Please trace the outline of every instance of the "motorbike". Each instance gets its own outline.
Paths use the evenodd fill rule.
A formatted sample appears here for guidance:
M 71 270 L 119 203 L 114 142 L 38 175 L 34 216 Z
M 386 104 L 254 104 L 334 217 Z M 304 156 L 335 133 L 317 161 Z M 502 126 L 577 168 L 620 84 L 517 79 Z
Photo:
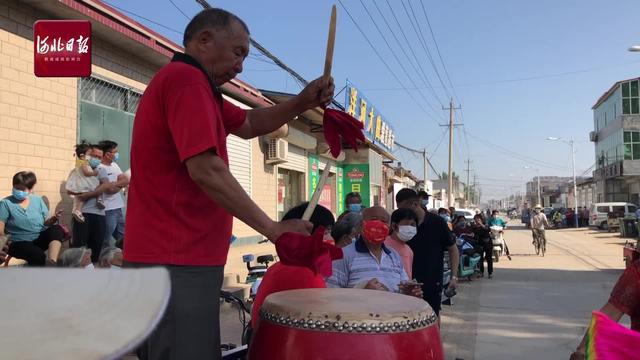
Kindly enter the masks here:
M 494 262 L 498 262 L 500 257 L 505 253 L 505 243 L 503 237 L 503 230 L 504 230 L 502 226 L 494 226 L 496 225 L 490 227 L 490 236 L 492 243 L 493 248 L 492 249 L 492 253 L 494 258 Z
M 256 258 L 253 254 L 247 254 L 242 257 L 246 265 L 248 273 L 245 282 L 247 284 L 251 284 L 250 293 L 250 300 L 255 299 L 258 289 L 270 263 L 275 261 L 274 255 L 269 254 L 265 255 L 261 255 Z M 250 265 L 254 260 L 260 265 Z M 265 243 L 269 240 L 264 239 L 258 243 Z
M 229 292 L 222 290 L 220 294 L 220 300 L 230 304 L 238 309 L 239 320 L 242 327 L 241 343 L 240 345 L 233 343 L 221 343 L 221 360 L 245 360 L 248 353 L 248 345 L 250 341 L 250 326 L 251 316 L 250 311 L 243 300 Z

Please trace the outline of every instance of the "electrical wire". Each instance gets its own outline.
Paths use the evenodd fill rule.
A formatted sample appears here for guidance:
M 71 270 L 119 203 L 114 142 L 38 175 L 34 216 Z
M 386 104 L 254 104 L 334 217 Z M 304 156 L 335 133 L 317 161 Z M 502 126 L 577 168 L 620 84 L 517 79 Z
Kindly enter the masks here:
M 426 110 L 415 98 L 412 93 L 407 90 L 407 89 L 389 65 L 379 53 L 376 48 L 366 35 L 362 29 L 345 6 L 341 0 L 338 0 L 339 3 L 353 23 L 369 45 L 376 55 L 385 66 L 392 75 L 399 85 L 405 89 L 405 91 L 418 107 L 426 114 L 429 114 Z
M 167 0 L 181 13 L 187 20 L 191 20 L 191 18 L 175 4 L 173 0 Z
M 148 22 L 155 25 L 159 26 L 165 29 L 176 33 L 180 35 L 183 35 L 183 31 L 180 31 L 176 29 L 169 27 L 160 23 L 133 12 L 122 8 L 103 0 L 102 2 L 107 5 L 115 9 L 133 16 Z
M 418 66 L 417 68 L 409 57 L 404 47 L 391 27 L 386 17 L 380 8 L 375 0 L 372 1 L 377 10 L 390 32 L 394 38 L 398 46 L 401 50 L 408 61 L 413 68 L 415 72 L 422 76 L 423 83 L 427 86 L 438 103 L 442 106 L 442 104 L 439 99 L 436 92 L 428 78 L 420 62 L 417 58 L 412 50 L 412 48 L 409 44 L 409 47 Z M 433 110 L 437 113 L 440 112 Z
M 509 149 L 507 149 L 499 145 L 492 143 L 485 139 L 470 134 L 467 130 L 463 128 L 463 131 L 466 132 L 469 137 L 496 151 L 516 159 L 532 164 L 536 166 L 548 168 L 558 170 L 566 170 L 566 168 L 559 165 L 536 159 L 530 157 L 525 155 L 519 154 Z
M 453 93 L 458 102 L 461 102 L 456 92 L 450 77 L 446 66 L 442 56 L 435 36 L 428 16 L 424 4 L 423 0 L 420 0 L 420 3 L 432 38 L 439 58 L 445 73 L 447 79 Z
M 367 7 L 362 0 L 359 0 L 362 6 L 376 29 L 394 58 L 398 63 L 401 69 L 407 78 L 413 85 L 417 87 L 417 85 L 399 58 L 380 28 Z M 438 112 L 428 100 L 422 92 L 418 91 L 421 96 L 427 105 L 437 114 Z M 435 122 L 439 124 L 437 120 L 433 119 Z
M 442 86 L 442 89 L 446 92 L 448 97 L 452 97 L 442 79 L 439 72 L 430 50 L 426 40 L 422 32 L 422 28 L 416 16 L 416 13 L 411 4 L 411 0 L 407 0 L 412 11 L 407 10 L 407 8 L 404 3 L 404 0 L 400 0 L 400 2 L 410 23 L 418 38 L 418 41 L 424 50 L 431 65 L 437 76 L 439 81 Z M 415 21 L 415 25 L 411 20 L 412 16 Z

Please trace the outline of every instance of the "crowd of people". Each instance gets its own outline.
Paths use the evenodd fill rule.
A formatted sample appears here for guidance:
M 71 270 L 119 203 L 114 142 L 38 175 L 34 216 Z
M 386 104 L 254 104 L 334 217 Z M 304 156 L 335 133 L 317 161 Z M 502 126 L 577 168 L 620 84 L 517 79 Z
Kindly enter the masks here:
M 543 209 L 543 211 L 553 227 L 557 229 L 568 227 L 576 227 L 576 211 L 572 208 L 555 208 L 553 209 Z M 578 227 L 589 227 L 590 211 L 588 207 L 578 207 L 577 211 Z M 524 209 L 522 213 L 522 221 L 527 227 L 531 227 L 531 220 L 534 215 L 534 208 L 530 208 L 528 209 Z
M 62 210 L 56 210 L 53 216 L 49 217 L 49 209 L 43 197 L 34 193 L 37 182 L 36 174 L 29 171 L 22 171 L 15 174 L 12 180 L 12 194 L 0 200 L 0 234 L 3 238 L 0 254 L 0 262 L 5 263 L 11 258 L 22 260 L 31 266 L 100 267 L 111 267 L 112 263 L 111 259 L 121 257 L 124 237 L 124 200 L 122 192 L 128 185 L 130 177 L 130 170 L 123 172 L 118 165 L 118 144 L 108 139 L 97 144 L 81 143 L 75 146 L 75 168 L 71 170 L 65 185 L 66 193 L 73 197 L 72 218 L 72 234 L 60 221 L 63 214 Z M 68 246 L 63 246 L 68 239 Z

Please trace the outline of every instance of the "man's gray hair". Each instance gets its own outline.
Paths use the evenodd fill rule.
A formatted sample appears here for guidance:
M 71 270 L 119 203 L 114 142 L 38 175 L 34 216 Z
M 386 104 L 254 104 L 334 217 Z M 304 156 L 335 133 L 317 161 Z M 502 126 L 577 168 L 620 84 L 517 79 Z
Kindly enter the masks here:
M 338 242 L 344 235 L 348 235 L 353 233 L 354 229 L 360 226 L 362 221 L 362 216 L 358 213 L 348 213 L 342 217 L 339 221 L 334 224 L 331 231 L 331 235 L 334 241 Z
M 81 267 L 82 259 L 86 252 L 91 253 L 91 250 L 83 247 L 78 248 L 70 248 L 66 250 L 61 254 L 60 259 L 60 265 L 63 267 Z
M 234 14 L 219 8 L 211 8 L 203 10 L 199 13 L 190 21 L 185 30 L 183 40 L 183 45 L 186 47 L 189 41 L 199 32 L 207 28 L 224 29 L 228 29 L 233 21 L 236 21 L 241 24 L 245 31 L 250 34 L 248 27 L 244 21 Z
M 107 247 L 102 249 L 100 254 L 99 257 L 99 263 L 103 263 L 106 262 L 110 263 L 116 253 L 122 253 L 122 249 L 115 247 Z

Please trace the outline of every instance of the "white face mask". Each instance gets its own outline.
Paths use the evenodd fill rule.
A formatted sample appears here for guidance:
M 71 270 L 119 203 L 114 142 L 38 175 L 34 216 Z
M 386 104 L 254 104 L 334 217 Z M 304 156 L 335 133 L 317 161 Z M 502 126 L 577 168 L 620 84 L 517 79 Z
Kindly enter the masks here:
M 400 225 L 398 231 L 398 237 L 401 241 L 406 242 L 410 240 L 416 235 L 417 231 L 417 230 L 415 226 L 407 225 Z

